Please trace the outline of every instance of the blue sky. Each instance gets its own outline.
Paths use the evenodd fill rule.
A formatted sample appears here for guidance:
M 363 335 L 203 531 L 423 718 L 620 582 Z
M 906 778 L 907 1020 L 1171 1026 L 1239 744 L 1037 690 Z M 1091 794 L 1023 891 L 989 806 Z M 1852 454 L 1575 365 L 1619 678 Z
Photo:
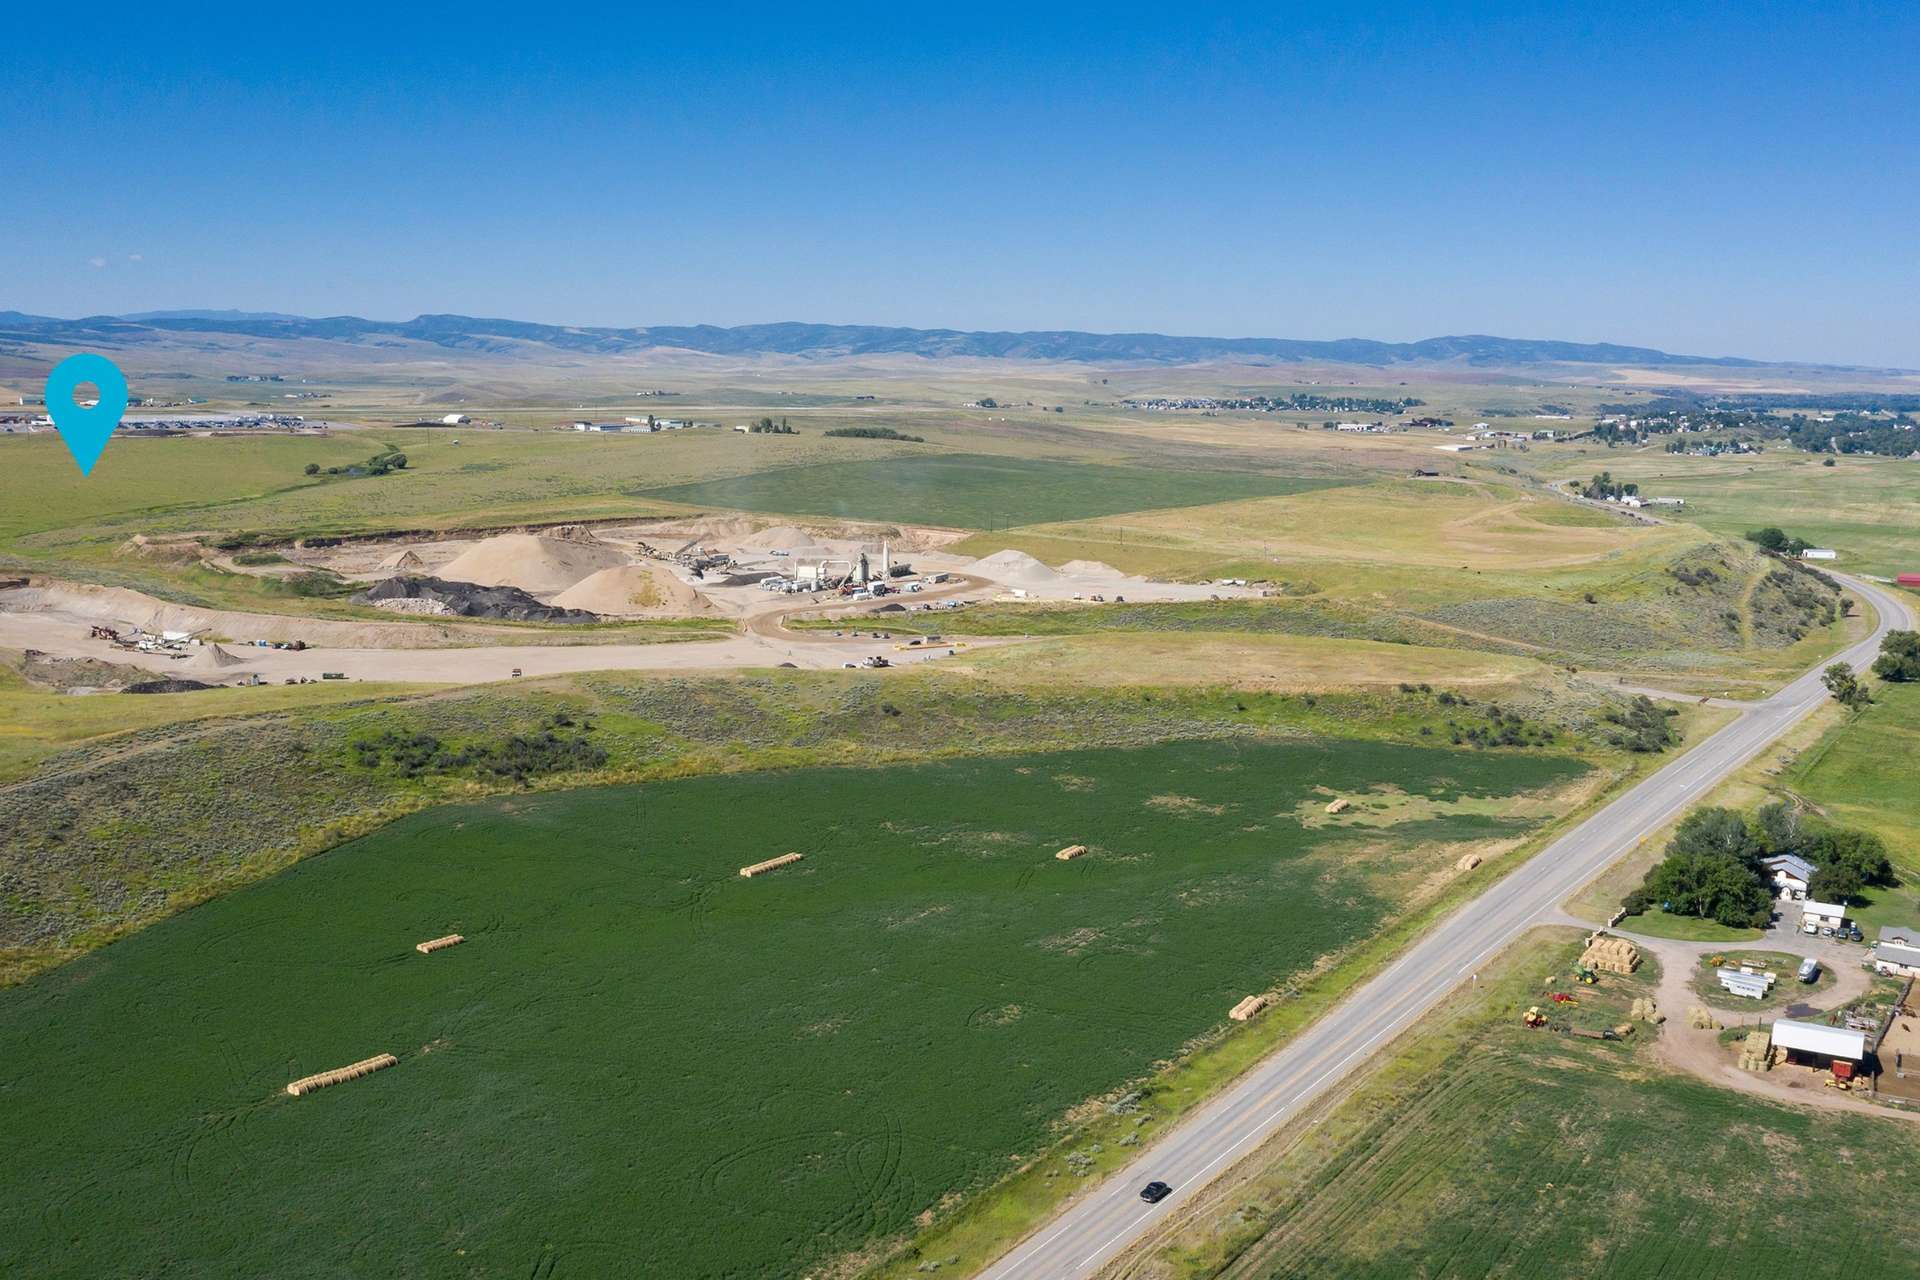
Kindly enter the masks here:
M 199 306 L 398 318 L 435 310 L 584 324 L 809 321 L 1400 340 L 1462 332 L 1634 342 L 1691 352 L 1920 367 L 1920 8 L 1911 5 L 1611 4 L 1570 15 L 1565 4 L 1325 4 L 1290 6 L 950 6 L 912 17 L 902 7 L 688 6 L 671 13 L 559 6 L 401 14 L 402 6 L 188 14 L 189 6 L 97 6 L 84 18 L 9 18 L 7 92 L 0 96 L 0 307 L 63 315 Z

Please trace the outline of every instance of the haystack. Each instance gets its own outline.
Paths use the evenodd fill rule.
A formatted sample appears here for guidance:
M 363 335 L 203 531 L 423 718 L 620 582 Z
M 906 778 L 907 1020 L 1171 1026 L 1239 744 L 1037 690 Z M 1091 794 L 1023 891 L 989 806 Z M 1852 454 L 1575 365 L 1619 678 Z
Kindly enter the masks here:
M 1739 1068 L 1746 1071 L 1768 1071 L 1772 1064 L 1772 1055 L 1770 1047 L 1770 1033 L 1764 1029 L 1756 1029 L 1748 1034 L 1742 1044 L 1739 1057 Z
M 1073 860 L 1081 857 L 1089 851 L 1088 846 L 1076 844 L 1060 849 L 1055 855 L 1056 859 L 1064 861 Z
M 750 878 L 770 872 L 796 863 L 802 859 L 803 855 L 797 852 L 790 852 L 781 856 L 741 868 L 739 873 L 742 877 Z
M 1340 797 L 1328 803 L 1325 807 L 1326 814 L 1339 814 L 1350 807 L 1350 800 L 1344 797 Z
M 1478 867 L 1483 860 L 1480 854 L 1470 853 L 1461 857 L 1456 864 L 1457 869 L 1463 872 L 1470 871 Z
M 462 935 L 454 934 L 421 942 L 416 945 L 416 951 L 422 954 L 430 954 L 436 951 L 459 945 L 465 941 Z
M 399 1063 L 397 1057 L 389 1053 L 383 1053 L 343 1067 L 311 1075 L 290 1082 L 286 1087 L 286 1092 L 292 1096 L 299 1097 L 319 1089 L 360 1078 Z
M 1247 1021 L 1258 1014 L 1271 1004 L 1271 997 L 1266 994 L 1245 997 L 1230 1010 L 1229 1018 L 1236 1021 Z
M 1606 936 L 1597 933 L 1590 937 L 1581 958 L 1581 964 L 1599 971 L 1620 974 L 1631 974 L 1637 968 L 1640 958 L 1637 949 L 1624 939 Z

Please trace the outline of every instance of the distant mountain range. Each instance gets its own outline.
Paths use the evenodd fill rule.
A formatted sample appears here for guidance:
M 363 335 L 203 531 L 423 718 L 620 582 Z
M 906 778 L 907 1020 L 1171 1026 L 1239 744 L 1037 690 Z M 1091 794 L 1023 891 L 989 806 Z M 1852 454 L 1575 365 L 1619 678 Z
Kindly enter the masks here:
M 508 353 L 533 345 L 581 354 L 625 354 L 660 348 L 724 355 L 774 354 L 816 358 L 903 354 L 934 358 L 970 357 L 1107 363 L 1318 362 L 1367 365 L 1442 364 L 1501 366 L 1550 364 L 1699 365 L 1758 367 L 1769 362 L 1727 357 L 1678 355 L 1643 347 L 1462 334 L 1399 344 L 1359 338 L 1328 340 L 1192 337 L 1145 333 L 1103 334 L 1061 330 L 1006 332 L 793 323 L 612 328 L 552 325 L 454 315 L 423 315 L 408 321 L 375 321 L 349 316 L 318 318 L 241 311 L 181 310 L 63 319 L 0 310 L 0 341 L 114 348 L 163 342 L 193 335 L 222 335 L 271 340 L 311 339 L 346 343 L 412 341 L 455 350 Z

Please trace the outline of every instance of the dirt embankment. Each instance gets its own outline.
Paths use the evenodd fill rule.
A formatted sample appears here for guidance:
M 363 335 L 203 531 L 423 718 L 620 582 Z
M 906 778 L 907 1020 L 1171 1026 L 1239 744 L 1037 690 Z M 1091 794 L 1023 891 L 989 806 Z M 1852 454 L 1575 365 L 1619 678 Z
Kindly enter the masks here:
M 527 641 L 526 632 L 471 623 L 391 623 L 322 619 L 210 609 L 166 602 L 136 591 L 31 578 L 26 586 L 0 592 L 0 623 L 11 617 L 26 628 L 19 647 L 37 647 L 31 634 L 36 621 L 106 625 L 125 632 L 135 628 L 151 632 L 176 631 L 243 644 L 256 640 L 275 642 L 304 640 L 311 645 L 339 648 L 420 649 L 460 644 L 480 645 Z

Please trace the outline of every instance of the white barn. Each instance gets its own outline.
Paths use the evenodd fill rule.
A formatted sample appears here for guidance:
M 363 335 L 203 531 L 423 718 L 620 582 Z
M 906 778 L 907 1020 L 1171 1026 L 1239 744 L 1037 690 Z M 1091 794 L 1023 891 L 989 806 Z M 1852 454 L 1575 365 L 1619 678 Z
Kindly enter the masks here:
M 1815 867 L 1804 859 L 1792 854 L 1779 854 L 1762 859 L 1761 865 L 1768 873 L 1778 896 L 1784 899 L 1800 900 L 1806 897 Z
M 1822 928 L 1841 928 L 1846 922 L 1846 908 L 1841 905 L 1808 900 L 1802 904 L 1802 932 L 1817 932 Z

